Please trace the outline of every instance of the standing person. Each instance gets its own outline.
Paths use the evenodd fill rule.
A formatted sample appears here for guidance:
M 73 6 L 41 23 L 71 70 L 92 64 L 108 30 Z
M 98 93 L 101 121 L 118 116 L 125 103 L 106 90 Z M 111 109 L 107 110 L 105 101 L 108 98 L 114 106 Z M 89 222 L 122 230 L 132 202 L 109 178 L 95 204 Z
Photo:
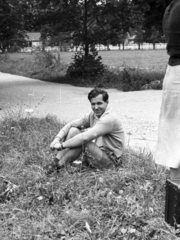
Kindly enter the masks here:
M 108 99 L 109 97 L 107 92 L 99 88 L 95 88 L 87 95 L 91 105 L 92 111 L 81 118 L 73 121 L 65 125 L 59 132 L 56 136 L 52 143 L 51 142 L 50 147 L 53 151 L 54 149 L 59 150 L 56 157 L 50 166 L 50 172 L 54 170 L 57 171 L 65 165 L 74 161 L 84 152 L 87 152 L 87 155 L 93 156 L 88 160 L 92 166 L 100 169 L 113 167 L 119 163 L 122 153 L 124 145 L 124 133 L 122 125 L 118 117 L 115 112 L 108 107 Z
M 174 224 L 173 215 L 176 211 L 175 210 L 173 214 L 172 208 L 175 204 L 175 199 L 176 198 L 172 199 L 172 185 L 180 186 L 180 0 L 173 0 L 170 5 L 166 9 L 163 19 L 163 29 L 165 37 L 167 44 L 167 53 L 170 55 L 163 84 L 163 93 L 161 109 L 159 121 L 158 138 L 157 146 L 155 154 L 155 162 L 166 167 L 170 169 L 170 182 L 168 179 L 166 190 L 166 212 L 168 212 L 169 223 Z

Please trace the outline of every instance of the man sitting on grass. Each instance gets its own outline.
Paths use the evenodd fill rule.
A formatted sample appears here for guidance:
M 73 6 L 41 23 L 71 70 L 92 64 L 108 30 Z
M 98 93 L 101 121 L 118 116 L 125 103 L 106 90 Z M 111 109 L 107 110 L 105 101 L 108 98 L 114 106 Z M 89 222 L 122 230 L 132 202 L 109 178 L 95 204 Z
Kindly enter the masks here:
M 124 132 L 120 121 L 118 116 L 108 107 L 108 99 L 109 97 L 107 92 L 99 88 L 95 88 L 88 94 L 88 98 L 91 104 L 92 111 L 81 118 L 73 121 L 67 124 L 62 128 L 53 141 L 49 147 L 53 150 L 58 150 L 57 156 L 49 166 L 49 172 L 56 171 L 63 167 L 68 163 L 71 163 L 77 159 L 82 153 L 87 154 L 86 161 L 93 167 L 101 169 L 114 167 L 118 165 L 123 150 L 124 144 Z

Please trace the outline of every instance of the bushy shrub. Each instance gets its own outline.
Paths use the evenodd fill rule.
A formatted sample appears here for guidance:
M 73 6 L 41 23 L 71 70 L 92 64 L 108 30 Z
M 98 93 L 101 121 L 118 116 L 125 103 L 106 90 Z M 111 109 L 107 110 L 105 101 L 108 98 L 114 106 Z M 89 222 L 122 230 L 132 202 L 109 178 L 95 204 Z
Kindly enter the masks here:
M 94 82 L 96 78 L 104 73 L 105 67 L 103 63 L 102 64 L 102 59 L 99 55 L 98 57 L 98 51 L 94 48 L 96 47 L 91 47 L 90 52 L 86 57 L 83 51 L 80 51 L 76 52 L 73 58 L 74 61 L 70 64 L 68 68 L 66 73 L 68 77 L 72 78 L 76 78 L 91 79 L 92 82 Z
M 127 91 L 140 90 L 142 86 L 148 83 L 149 83 L 147 78 L 144 76 L 143 72 L 138 69 L 126 66 L 123 70 L 122 73 L 122 89 L 123 91 Z
M 115 88 L 119 90 L 126 91 L 135 91 L 147 89 L 154 89 L 158 90 L 162 89 L 162 80 L 164 76 L 165 72 L 163 71 L 152 70 L 137 68 L 133 68 L 125 65 L 124 67 L 118 68 L 106 68 L 102 76 L 98 78 L 97 84 L 101 84 L 104 88 Z M 159 82 L 159 84 L 154 85 L 154 82 Z M 144 87 L 146 88 L 141 88 Z
M 61 64 L 60 59 L 61 61 L 60 56 L 60 54 L 59 53 L 55 54 L 51 52 L 45 51 L 41 51 L 39 52 L 35 52 L 34 55 L 34 60 L 35 62 L 38 66 L 39 67 L 43 69 L 45 68 L 48 69 L 54 69 L 59 68 L 60 64 Z
M 57 82 L 57 78 L 60 78 L 60 80 L 62 75 L 64 77 L 66 72 L 67 66 L 67 64 L 64 64 L 61 60 L 60 53 L 58 52 L 53 52 L 41 51 L 39 52 L 35 52 L 34 55 L 34 59 L 30 73 L 31 77 L 47 81 Z M 29 61 L 28 64 L 30 64 Z
M 119 70 L 115 69 L 113 70 L 106 68 L 102 76 L 98 78 L 97 84 L 101 85 L 105 88 L 115 88 L 121 90 L 122 90 L 122 83 L 121 78 L 122 80 L 122 74 Z
M 152 71 L 150 71 L 146 69 L 134 68 L 127 66 L 125 66 L 122 71 L 122 80 L 121 78 L 122 84 L 122 90 L 125 91 L 133 91 L 142 90 L 142 87 L 147 84 L 150 84 L 152 81 L 157 80 L 162 80 L 164 76 L 164 72 L 159 72 L 151 70 Z
M 0 71 L 2 72 L 14 74 L 22 76 L 29 77 L 46 81 L 57 82 L 65 82 L 65 77 L 67 66 L 67 64 L 66 64 L 61 61 L 60 54 L 59 52 L 49 52 L 43 51 L 45 52 L 34 52 L 33 55 L 32 54 L 30 58 L 23 58 L 23 53 L 21 58 L 15 60 L 11 60 L 11 58 L 6 56 L 5 54 L 1 55 L 0 53 Z M 9 56 L 10 54 L 6 55 Z
M 5 62 L 9 61 L 10 57 L 9 58 L 9 53 L 6 52 L 6 53 L 1 54 L 0 52 L 0 62 L 3 63 L 1 62 Z

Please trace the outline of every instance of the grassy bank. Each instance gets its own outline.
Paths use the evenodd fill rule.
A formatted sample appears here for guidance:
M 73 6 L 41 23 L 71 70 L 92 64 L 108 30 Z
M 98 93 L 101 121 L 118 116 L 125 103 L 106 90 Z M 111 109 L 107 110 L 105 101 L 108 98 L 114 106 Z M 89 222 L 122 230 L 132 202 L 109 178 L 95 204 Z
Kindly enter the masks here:
M 71 79 L 66 76 L 66 72 L 68 65 L 72 60 L 72 57 L 74 53 L 70 52 L 55 53 L 51 54 L 33 53 L 34 54 L 26 53 L 19 53 L 0 55 L 0 71 L 2 72 L 25 76 L 46 81 L 65 83 L 81 86 L 88 86 L 93 87 L 99 83 L 106 88 L 116 88 L 122 90 L 140 90 L 143 85 L 148 84 L 152 81 L 157 80 L 163 81 L 162 80 L 164 76 L 168 57 L 165 50 L 159 50 L 155 51 L 102 51 L 98 53 L 102 58 L 103 63 L 107 66 L 107 69 L 101 77 L 93 81 L 86 79 Z
M 135 152 L 129 148 L 125 150 L 122 160 L 122 166 L 114 170 L 100 171 L 95 171 L 88 169 L 82 170 L 69 165 L 57 175 L 47 176 L 43 168 L 53 157 L 55 153 L 49 150 L 49 145 L 54 136 L 62 125 L 56 118 L 49 116 L 40 119 L 27 116 L 25 118 L 12 116 L 9 116 L 0 123 L 0 186 L 1 190 L 0 195 L 0 235 L 2 240 L 31 240 L 48 240 L 52 239 L 83 240 L 88 239 L 95 240 L 122 239 L 126 240 L 139 239 L 160 239 L 164 240 L 177 239 L 175 235 L 175 231 L 164 222 L 164 210 L 165 190 L 164 186 L 167 175 L 164 169 L 156 166 L 152 160 L 152 156 L 139 152 Z M 8 186 L 9 190 L 5 192 Z

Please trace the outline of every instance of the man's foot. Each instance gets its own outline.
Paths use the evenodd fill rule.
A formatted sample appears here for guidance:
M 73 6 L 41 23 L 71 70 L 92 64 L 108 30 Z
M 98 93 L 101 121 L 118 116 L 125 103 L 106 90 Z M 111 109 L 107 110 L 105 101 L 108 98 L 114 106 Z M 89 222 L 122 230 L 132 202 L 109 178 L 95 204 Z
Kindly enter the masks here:
M 60 166 L 59 163 L 59 159 L 55 158 L 52 162 L 45 167 L 46 168 L 46 172 L 48 176 L 49 175 L 56 172 L 57 173 L 59 173 L 60 169 L 64 168 L 64 165 Z

